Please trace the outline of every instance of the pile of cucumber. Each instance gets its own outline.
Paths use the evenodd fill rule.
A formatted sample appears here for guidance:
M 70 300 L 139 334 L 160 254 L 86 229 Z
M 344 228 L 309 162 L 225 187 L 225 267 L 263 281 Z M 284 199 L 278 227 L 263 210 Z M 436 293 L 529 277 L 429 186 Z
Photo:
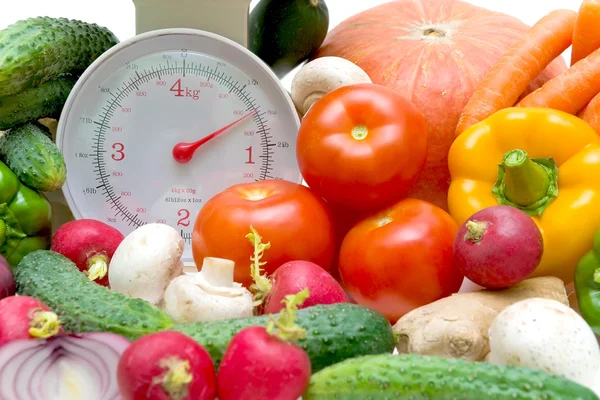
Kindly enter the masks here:
M 266 324 L 268 316 L 262 316 L 176 326 L 166 313 L 141 299 L 134 299 L 91 281 L 68 258 L 49 250 L 37 250 L 26 255 L 14 270 L 18 294 L 37 298 L 57 313 L 65 330 L 74 333 L 101 331 L 116 333 L 133 340 L 150 333 L 168 329 L 178 330 L 192 337 L 208 351 L 217 367 L 230 341 L 237 332 L 246 327 Z M 296 323 L 307 330 L 307 338 L 297 342 L 307 353 L 311 360 L 312 368 L 315 372 L 343 360 L 358 356 L 393 352 L 395 341 L 391 325 L 379 312 L 350 303 L 311 307 L 298 311 Z
M 37 122 L 41 118 L 58 119 L 65 102 L 79 75 L 99 56 L 119 41 L 108 29 L 84 22 L 62 18 L 36 17 L 19 21 L 0 31 L 0 131 L 4 131 L 0 137 L 0 160 L 14 172 L 22 183 L 35 190 L 49 192 L 60 189 L 66 180 L 66 166 L 62 155 L 56 146 L 47 127 Z

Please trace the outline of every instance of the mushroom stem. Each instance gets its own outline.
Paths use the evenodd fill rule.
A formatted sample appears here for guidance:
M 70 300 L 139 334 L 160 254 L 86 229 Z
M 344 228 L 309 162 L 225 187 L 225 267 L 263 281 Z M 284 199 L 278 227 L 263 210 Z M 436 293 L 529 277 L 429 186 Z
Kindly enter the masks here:
M 231 260 L 213 257 L 204 257 L 202 267 L 200 273 L 209 284 L 216 287 L 233 287 L 234 279 L 234 272 L 235 262 Z

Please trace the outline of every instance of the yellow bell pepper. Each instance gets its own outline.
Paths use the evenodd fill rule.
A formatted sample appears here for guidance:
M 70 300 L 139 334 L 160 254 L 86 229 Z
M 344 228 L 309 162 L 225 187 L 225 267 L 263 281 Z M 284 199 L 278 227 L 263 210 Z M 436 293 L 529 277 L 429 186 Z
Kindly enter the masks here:
M 547 108 L 509 108 L 500 111 L 468 129 L 458 136 L 451 147 L 448 158 L 451 181 L 448 198 L 449 211 L 458 224 L 462 224 L 473 214 L 481 209 L 500 204 L 515 206 L 530 215 L 541 231 L 544 243 L 544 253 L 540 264 L 531 276 L 555 276 L 562 279 L 567 285 L 573 282 L 576 265 L 583 255 L 590 250 L 595 231 L 600 227 L 600 138 L 587 123 L 573 115 Z

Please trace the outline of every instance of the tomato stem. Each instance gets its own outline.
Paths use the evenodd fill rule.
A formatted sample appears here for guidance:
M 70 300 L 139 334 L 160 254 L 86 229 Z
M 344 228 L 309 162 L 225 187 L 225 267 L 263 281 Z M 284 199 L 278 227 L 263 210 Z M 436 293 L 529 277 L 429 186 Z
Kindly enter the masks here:
M 251 267 L 251 275 L 254 281 L 249 288 L 253 295 L 253 306 L 257 307 L 263 304 L 264 301 L 270 293 L 272 289 L 272 285 L 271 281 L 267 276 L 262 274 L 263 271 L 261 267 L 267 263 L 265 262 L 260 262 L 265 250 L 270 248 L 270 242 L 262 244 L 262 238 L 252 225 L 250 227 L 251 233 L 247 234 L 246 237 L 254 247 L 254 251 L 250 258 L 252 262 Z
M 368 129 L 366 126 L 362 125 L 358 125 L 354 127 L 353 126 L 351 133 L 353 137 L 357 140 L 361 140 L 365 139 L 368 135 Z
M 498 179 L 492 190 L 493 195 L 500 204 L 513 206 L 524 211 L 529 215 L 541 215 L 558 194 L 558 168 L 552 159 L 546 158 L 530 159 L 526 151 L 516 149 L 504 153 L 503 161 L 499 164 Z
M 299 305 L 303 304 L 310 294 L 308 288 L 304 288 L 303 290 L 295 294 L 286 295 L 282 301 L 286 305 L 280 312 L 278 321 L 270 313 L 269 320 L 266 327 L 266 330 L 269 335 L 274 336 L 285 342 L 289 342 L 305 338 L 307 333 L 305 329 L 302 328 L 295 323 L 296 315 Z

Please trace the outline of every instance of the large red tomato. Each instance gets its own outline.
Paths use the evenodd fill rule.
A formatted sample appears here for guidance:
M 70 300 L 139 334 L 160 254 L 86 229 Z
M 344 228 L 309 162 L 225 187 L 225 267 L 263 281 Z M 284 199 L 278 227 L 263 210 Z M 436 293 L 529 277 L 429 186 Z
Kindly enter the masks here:
M 328 270 L 334 257 L 335 236 L 332 219 L 326 204 L 307 187 L 284 180 L 267 180 L 235 185 L 212 197 L 200 210 L 194 225 L 192 240 L 193 257 L 197 267 L 200 271 L 204 257 L 216 257 L 229 259 L 235 262 L 235 280 L 248 287 L 252 282 L 250 271 L 250 258 L 254 250 L 252 245 L 246 237 L 252 225 L 263 238 L 263 243 L 271 242 L 271 247 L 265 251 L 262 260 L 268 263 L 262 267 L 269 275 L 286 262 L 297 260 L 304 260 L 313 262 Z
M 424 114 L 428 129 L 428 152 L 426 164 L 417 181 L 410 190 L 408 196 L 429 201 L 447 210 L 447 196 L 450 180 L 447 162 L 448 151 L 455 137 L 455 130 L 460 113 L 484 76 L 503 54 L 528 31 L 528 25 L 514 17 L 489 10 L 459 0 L 397 0 L 378 5 L 354 15 L 341 22 L 329 32 L 315 57 L 332 56 L 342 57 L 355 63 L 367 73 L 373 82 L 396 90 L 414 104 Z M 531 84 L 526 92 L 530 92 L 567 69 L 565 60 L 559 56 Z
M 380 311 L 393 323 L 409 311 L 455 293 L 460 289 L 463 279 L 462 273 L 453 265 L 453 244 L 459 227 L 451 216 L 440 208 L 430 203 L 415 199 L 405 199 L 390 207 L 362 220 L 349 231 L 343 241 L 339 257 L 339 269 L 345 288 L 357 303 Z
M 404 197 L 417 178 L 425 162 L 427 151 L 427 129 L 423 115 L 410 102 L 393 90 L 376 84 L 358 84 L 342 87 L 330 92 L 313 105 L 302 121 L 297 140 L 297 159 L 302 174 L 307 184 L 330 204 L 358 210 L 374 210 L 388 205 Z

